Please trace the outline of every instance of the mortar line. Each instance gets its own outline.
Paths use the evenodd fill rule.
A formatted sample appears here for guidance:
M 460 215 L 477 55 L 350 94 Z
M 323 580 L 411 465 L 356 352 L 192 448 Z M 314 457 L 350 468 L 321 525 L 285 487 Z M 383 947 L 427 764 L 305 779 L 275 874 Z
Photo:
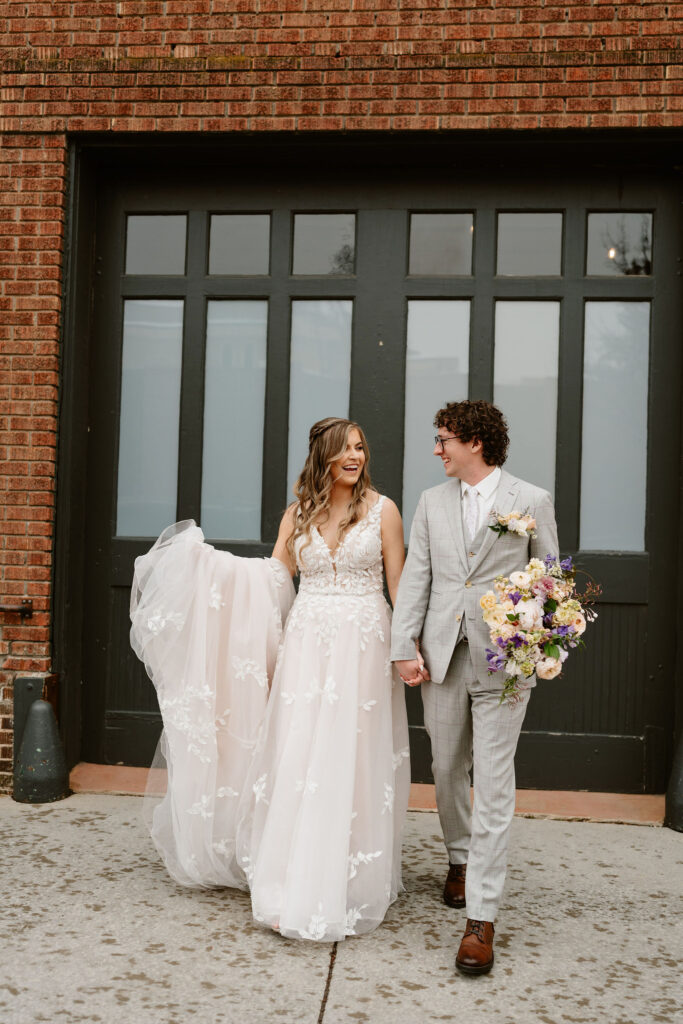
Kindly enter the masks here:
M 326 982 L 319 1014 L 317 1024 L 322 1024 L 329 994 L 336 957 L 337 952 L 338 942 L 334 942 L 332 948 L 330 955 L 330 960 Z

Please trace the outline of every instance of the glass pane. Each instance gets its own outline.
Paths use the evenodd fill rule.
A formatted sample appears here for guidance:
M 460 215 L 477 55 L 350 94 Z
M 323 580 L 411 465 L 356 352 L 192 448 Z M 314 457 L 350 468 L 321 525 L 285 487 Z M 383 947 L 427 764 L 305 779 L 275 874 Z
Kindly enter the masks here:
M 442 482 L 445 478 L 441 461 L 432 455 L 436 430 L 433 425 L 434 414 L 447 402 L 466 399 L 468 392 L 470 301 L 442 300 L 415 300 L 408 303 L 406 367 L 404 463 L 403 468 L 403 516 L 405 533 L 407 538 L 421 491 Z
M 644 550 L 646 485 L 647 419 L 649 346 L 649 302 L 588 302 L 585 309 L 584 374 L 580 543 L 583 550 Z
M 179 300 L 126 300 L 124 310 L 121 400 L 118 475 L 117 530 L 118 536 L 154 536 L 176 519 L 179 411 L 182 355 L 183 302 Z
M 127 220 L 125 274 L 164 275 L 183 275 L 185 271 L 186 229 L 187 219 L 185 215 L 128 215 Z
M 270 218 L 269 214 L 257 214 L 237 215 L 211 215 L 209 258 L 209 273 L 227 275 L 265 275 L 269 274 Z
M 296 214 L 294 220 L 293 274 L 312 275 L 353 275 L 355 271 L 355 214 Z
M 511 442 L 505 468 L 513 474 L 555 494 L 555 469 L 560 303 L 555 301 L 500 301 L 496 303 L 495 328 L 494 402 L 504 413 L 508 422 Z
M 232 300 L 208 302 L 203 445 L 201 524 L 207 537 L 231 539 L 260 539 L 262 471 L 266 363 L 267 305 L 265 301 Z
M 288 460 L 288 502 L 293 499 L 292 488 L 308 454 L 308 433 L 313 423 L 328 416 L 348 417 L 351 351 L 352 302 L 348 300 L 321 300 L 317 301 L 293 301 L 292 306 Z
M 590 213 L 588 217 L 588 237 L 586 274 L 591 275 L 611 276 L 630 275 L 649 275 L 652 271 L 652 215 L 645 213 Z
M 499 213 L 498 219 L 497 262 L 497 274 L 512 276 L 549 276 L 561 274 L 562 213 Z
M 472 256 L 473 214 L 428 213 L 430 214 L 411 214 L 410 233 L 409 274 L 438 276 L 471 274 Z

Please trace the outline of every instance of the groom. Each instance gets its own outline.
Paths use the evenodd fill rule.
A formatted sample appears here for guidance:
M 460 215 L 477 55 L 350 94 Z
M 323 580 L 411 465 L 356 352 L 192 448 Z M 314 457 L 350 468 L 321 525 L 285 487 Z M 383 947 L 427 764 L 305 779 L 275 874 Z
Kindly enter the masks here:
M 514 755 L 529 696 L 512 705 L 499 703 L 504 673 L 489 675 L 485 651 L 491 644 L 479 600 L 492 587 L 495 577 L 524 569 L 530 558 L 559 555 L 553 501 L 547 492 L 502 470 L 510 441 L 502 412 L 487 401 L 451 402 L 437 412 L 434 423 L 438 431 L 433 454 L 441 458 L 447 481 L 422 493 L 413 521 L 407 559 L 400 582 L 393 620 L 391 657 L 404 681 L 411 685 L 421 684 L 425 725 L 431 741 L 437 805 L 450 864 L 443 895 L 449 907 L 466 907 L 467 923 L 455 964 L 463 974 L 486 974 L 493 965 L 494 922 L 504 887 L 509 829 L 515 808 Z M 489 530 L 495 516 L 512 512 L 528 513 L 535 519 L 534 536 Z M 470 768 L 474 767 L 474 808 L 470 809 Z

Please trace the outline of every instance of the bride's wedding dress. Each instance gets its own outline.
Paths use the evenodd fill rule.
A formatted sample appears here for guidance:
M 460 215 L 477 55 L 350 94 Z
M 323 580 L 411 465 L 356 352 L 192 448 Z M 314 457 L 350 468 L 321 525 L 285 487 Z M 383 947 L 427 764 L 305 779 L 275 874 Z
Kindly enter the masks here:
M 295 546 L 301 586 L 295 599 L 287 570 L 275 559 L 243 559 L 212 549 L 192 522 L 165 531 L 148 554 L 137 560 L 131 603 L 132 642 L 155 684 L 165 728 L 159 745 L 168 766 L 167 792 L 154 811 L 151 833 L 171 875 L 183 884 L 249 887 L 255 919 L 291 937 L 332 941 L 376 928 L 401 887 L 401 834 L 410 785 L 408 734 L 404 695 L 389 661 L 390 610 L 382 594 L 381 497 L 363 520 L 351 527 L 333 554 L 316 528 Z

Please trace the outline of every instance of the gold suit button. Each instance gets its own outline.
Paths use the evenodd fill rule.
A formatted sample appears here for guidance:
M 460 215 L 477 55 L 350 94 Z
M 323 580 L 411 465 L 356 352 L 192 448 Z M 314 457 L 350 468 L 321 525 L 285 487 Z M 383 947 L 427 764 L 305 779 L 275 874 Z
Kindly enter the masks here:
M 461 618 L 461 616 L 459 615 L 457 616 L 456 617 L 456 621 L 459 622 L 460 622 Z
M 470 588 L 472 585 L 473 584 L 469 581 L 468 580 L 465 584 L 465 587 Z

